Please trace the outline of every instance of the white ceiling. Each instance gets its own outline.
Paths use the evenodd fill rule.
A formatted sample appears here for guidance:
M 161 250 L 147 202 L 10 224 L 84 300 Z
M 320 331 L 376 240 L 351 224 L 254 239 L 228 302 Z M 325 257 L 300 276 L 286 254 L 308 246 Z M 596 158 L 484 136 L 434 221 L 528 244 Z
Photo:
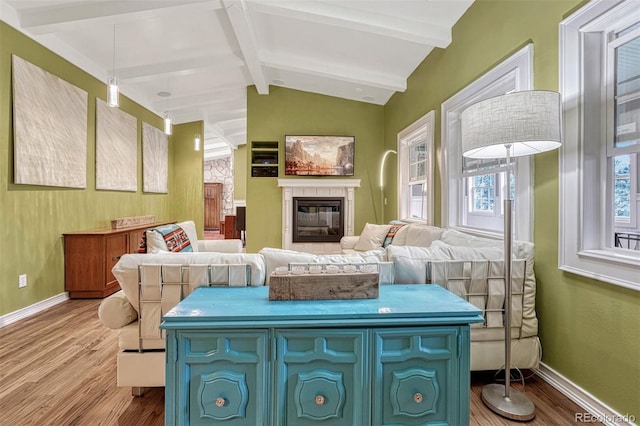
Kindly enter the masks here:
M 473 2 L 468 0 L 72 0 L 0 0 L 0 18 L 104 82 L 115 71 L 122 93 L 158 114 L 169 111 L 176 124 L 204 119 L 206 158 L 246 142 L 246 86 L 255 85 L 259 94 L 268 94 L 270 85 L 279 86 L 381 105 L 385 104 L 394 93 L 406 90 L 406 79 L 434 48 L 446 48 L 451 41 L 451 28 Z M 159 92 L 170 92 L 168 97 L 159 96 Z

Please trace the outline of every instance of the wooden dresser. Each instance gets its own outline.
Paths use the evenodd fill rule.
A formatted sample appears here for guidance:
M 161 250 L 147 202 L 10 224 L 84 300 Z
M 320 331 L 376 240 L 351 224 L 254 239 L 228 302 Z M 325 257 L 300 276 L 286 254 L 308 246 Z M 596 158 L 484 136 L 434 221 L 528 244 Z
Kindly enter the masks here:
M 469 424 L 470 340 L 470 323 L 483 322 L 481 311 L 439 285 L 380 285 L 379 299 L 268 301 L 268 287 L 200 287 L 164 315 L 161 327 L 166 330 L 166 349 L 165 425 L 331 426 L 336 425 L 442 425 L 463 426 Z
M 63 234 L 64 238 L 65 262 L 65 288 L 71 298 L 100 298 L 105 297 L 119 290 L 119 284 L 110 271 L 124 253 L 137 253 L 142 234 L 147 229 L 172 222 L 161 222 L 114 230 L 109 228 L 67 233 Z

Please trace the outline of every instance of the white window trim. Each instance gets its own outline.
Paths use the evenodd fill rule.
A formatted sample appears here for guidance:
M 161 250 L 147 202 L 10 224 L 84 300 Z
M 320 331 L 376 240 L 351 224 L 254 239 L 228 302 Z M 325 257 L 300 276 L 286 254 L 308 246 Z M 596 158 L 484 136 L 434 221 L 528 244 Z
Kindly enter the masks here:
M 562 95 L 563 107 L 564 140 L 561 148 L 559 178 L 560 182 L 559 255 L 559 269 L 638 291 L 640 287 L 638 280 L 640 264 L 640 253 L 610 249 L 585 247 L 606 247 L 602 237 L 605 233 L 605 202 L 595 202 L 593 198 L 604 199 L 605 182 L 593 175 L 597 182 L 586 182 L 583 135 L 589 132 L 583 128 L 589 124 L 584 121 L 583 85 L 585 85 L 583 69 L 583 44 L 589 30 L 601 28 L 602 22 L 602 15 L 618 6 L 623 5 L 616 13 L 620 17 L 637 15 L 637 2 L 620 0 L 593 0 L 571 16 L 560 23 L 560 91 Z M 596 227 L 594 233 L 582 232 L 585 227 Z M 599 195 L 593 196 L 593 187 L 599 188 Z M 601 114 L 605 114 L 606 105 L 601 110 Z
M 433 150 L 435 134 L 435 111 L 430 111 L 397 134 L 398 170 L 397 182 L 399 183 L 399 187 L 397 204 L 398 208 L 397 217 L 407 221 L 425 223 L 433 225 L 434 221 L 434 170 L 433 166 L 434 160 Z M 419 220 L 408 218 L 403 218 L 403 207 L 408 201 L 404 199 L 406 182 L 405 182 L 402 175 L 403 171 L 408 168 L 409 159 L 404 157 L 403 153 L 404 145 L 404 141 L 421 128 L 426 127 L 426 136 L 427 154 L 426 163 L 426 188 L 428 192 L 427 199 L 427 207 L 426 211 L 427 217 L 426 221 Z
M 529 44 L 520 50 L 443 103 L 441 108 L 442 114 L 442 153 L 440 161 L 442 173 L 441 188 L 441 215 L 442 227 L 456 228 L 470 233 L 502 239 L 502 233 L 485 232 L 462 226 L 463 188 L 459 116 L 464 109 L 480 100 L 514 91 L 533 90 L 533 44 Z M 517 186 L 516 190 L 515 223 L 515 239 L 533 241 L 533 170 L 530 157 L 517 157 L 515 170 Z

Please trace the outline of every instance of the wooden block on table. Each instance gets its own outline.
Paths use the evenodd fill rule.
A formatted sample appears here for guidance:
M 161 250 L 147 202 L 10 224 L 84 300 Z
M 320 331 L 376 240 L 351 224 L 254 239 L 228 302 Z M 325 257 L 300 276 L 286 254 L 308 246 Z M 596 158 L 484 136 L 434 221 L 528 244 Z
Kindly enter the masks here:
M 324 273 L 319 274 L 281 275 L 273 273 L 270 278 L 269 289 L 269 300 L 318 300 L 341 299 L 368 299 L 377 298 L 379 294 L 379 273 L 355 273 L 351 274 L 343 273 L 330 274 Z
M 126 217 L 122 218 L 118 218 L 111 221 L 111 227 L 113 230 L 131 227 L 141 225 L 151 224 L 155 223 L 155 215 L 145 215 L 147 216 Z

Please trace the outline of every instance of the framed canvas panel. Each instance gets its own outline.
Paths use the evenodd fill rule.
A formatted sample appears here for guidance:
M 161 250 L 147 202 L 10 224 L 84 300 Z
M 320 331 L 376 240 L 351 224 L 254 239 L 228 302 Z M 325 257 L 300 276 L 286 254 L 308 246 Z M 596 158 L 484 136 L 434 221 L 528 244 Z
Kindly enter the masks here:
M 103 190 L 130 191 L 137 192 L 137 118 L 118 108 L 109 107 L 106 102 L 101 99 L 96 99 L 96 189 Z
M 354 176 L 354 154 L 355 136 L 319 136 L 285 135 L 285 175 L 306 176 Z
M 143 121 L 143 191 L 151 193 L 168 193 L 168 137 L 163 131 Z
M 87 92 L 32 64 L 17 56 L 12 55 L 13 76 L 14 150 L 14 183 L 19 184 L 39 185 L 76 188 L 86 188 L 88 97 Z

